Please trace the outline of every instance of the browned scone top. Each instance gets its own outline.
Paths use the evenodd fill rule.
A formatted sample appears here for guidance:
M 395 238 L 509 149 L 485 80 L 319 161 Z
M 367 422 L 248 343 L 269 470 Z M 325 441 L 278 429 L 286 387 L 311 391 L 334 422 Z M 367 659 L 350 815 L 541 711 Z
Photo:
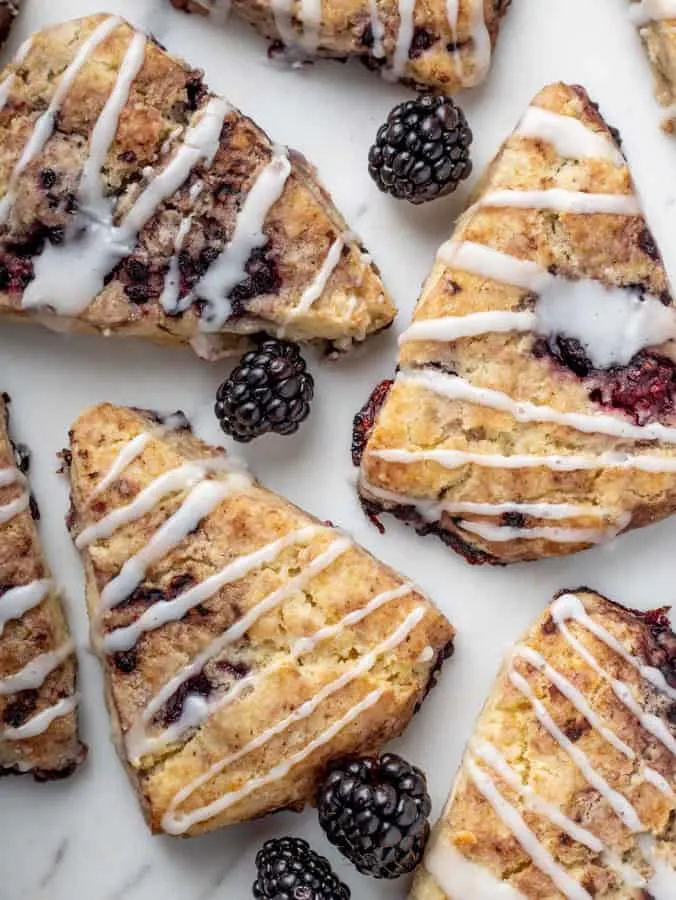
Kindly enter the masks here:
M 460 0 L 454 5 L 440 0 L 319 0 L 316 9 L 304 16 L 304 5 L 298 0 L 234 0 L 231 8 L 264 36 L 282 46 L 290 55 L 302 58 L 327 57 L 342 59 L 357 57 L 390 80 L 400 80 L 413 86 L 433 89 L 448 94 L 482 83 L 488 75 L 502 20 L 512 0 Z M 220 0 L 170 0 L 176 8 L 218 17 L 224 5 Z
M 42 551 L 34 519 L 37 513 L 24 472 L 28 462 L 27 454 L 21 452 L 21 472 L 17 467 L 14 451 L 7 432 L 7 398 L 0 395 L 0 774 L 32 774 L 38 781 L 57 779 L 70 775 L 86 756 L 86 749 L 78 740 L 75 686 L 76 678 L 76 658 L 60 599 Z
M 676 724 L 673 711 L 676 698 L 676 640 L 663 609 L 649 614 L 629 610 L 585 588 L 558 595 L 510 654 L 478 720 L 443 816 L 436 826 L 412 891 L 411 900 L 465 900 L 475 897 L 509 900 L 669 900 L 676 896 Z
M 274 145 L 254 122 L 208 91 L 201 72 L 174 58 L 120 19 L 98 14 L 55 26 L 34 35 L 3 75 L 6 100 L 0 114 L 0 312 L 12 318 L 32 318 L 52 327 L 114 335 L 138 335 L 161 343 L 190 344 L 198 354 L 210 359 L 241 349 L 253 332 L 285 333 L 291 339 L 324 341 L 341 350 L 390 324 L 396 312 L 375 267 L 334 206 L 311 166 L 299 154 Z
M 416 309 L 412 326 L 402 335 L 398 374 L 390 391 L 383 386 L 357 421 L 355 456 L 361 459 L 360 493 L 369 511 L 390 510 L 426 533 L 435 532 L 472 562 L 507 563 L 575 552 L 671 514 L 676 503 L 675 400 L 676 383 L 673 343 L 676 323 L 667 277 L 657 248 L 636 198 L 630 173 L 616 143 L 617 139 L 581 87 L 554 84 L 544 89 L 484 175 L 473 204 L 462 217 L 451 240 L 441 248 Z M 621 362 L 599 363 L 594 353 L 609 352 L 599 334 L 616 334 L 608 340 L 614 352 L 625 351 L 623 339 L 644 312 L 654 326 L 650 345 L 638 342 Z
M 675 130 L 676 116 L 676 18 L 673 14 L 673 5 L 670 13 L 668 3 L 662 11 L 659 3 L 642 0 L 630 0 L 630 17 L 636 26 L 650 63 L 654 80 L 655 96 L 663 112 L 662 127 L 671 133 Z
M 417 589 L 333 528 L 319 522 L 229 466 L 222 450 L 196 439 L 183 420 L 163 424 L 149 413 L 105 404 L 86 411 L 72 427 L 69 466 L 73 506 L 69 525 L 83 556 L 93 641 L 105 667 L 108 701 L 120 755 L 127 765 L 151 829 L 176 834 L 195 834 L 285 808 L 298 809 L 311 802 L 328 762 L 350 754 L 375 751 L 404 729 L 452 648 L 453 628 Z

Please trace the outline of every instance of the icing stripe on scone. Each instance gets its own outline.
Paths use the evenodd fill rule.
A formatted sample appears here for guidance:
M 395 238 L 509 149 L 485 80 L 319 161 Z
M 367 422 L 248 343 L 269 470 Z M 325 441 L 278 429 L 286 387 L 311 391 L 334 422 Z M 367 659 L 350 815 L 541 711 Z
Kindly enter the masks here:
M 427 368 L 401 371 L 396 380 L 403 384 L 421 387 L 447 399 L 470 403 L 507 413 L 520 423 L 535 422 L 556 424 L 589 434 L 600 434 L 637 441 L 660 441 L 676 445 L 676 428 L 654 423 L 635 425 L 606 414 L 588 414 L 560 411 L 551 407 L 522 400 L 515 400 L 505 393 L 493 389 L 476 387 L 462 377 Z
M 304 544 L 313 540 L 322 530 L 314 526 L 308 526 L 297 530 L 250 553 L 236 558 L 216 573 L 170 600 L 161 600 L 151 604 L 131 625 L 115 629 L 107 634 L 103 641 L 103 648 L 109 653 L 125 651 L 132 648 L 144 632 L 154 630 L 170 622 L 179 620 L 198 604 L 206 602 L 227 584 L 235 582 L 261 566 L 271 564 L 284 550 L 297 544 Z
M 285 148 L 274 146 L 270 161 L 261 170 L 248 193 L 236 219 L 234 232 L 229 242 L 200 279 L 189 296 L 206 300 L 210 304 L 200 320 L 201 326 L 207 332 L 218 331 L 230 316 L 232 308 L 228 297 L 233 288 L 247 277 L 246 264 L 254 250 L 263 246 L 268 239 L 263 230 L 264 224 L 272 208 L 281 196 L 291 172 L 291 165 Z
M 72 228 L 73 233 L 82 232 L 78 241 L 70 239 L 70 233 L 61 244 L 49 243 L 35 262 L 35 277 L 24 292 L 22 303 L 24 309 L 51 305 L 59 314 L 72 315 L 83 312 L 103 288 L 106 275 L 122 260 L 133 252 L 140 231 L 155 214 L 162 203 L 175 194 L 198 165 L 212 158 L 218 148 L 223 121 L 232 108 L 224 99 L 212 98 L 201 112 L 199 121 L 186 130 L 183 140 L 162 170 L 152 176 L 118 227 L 112 224 L 112 208 L 106 217 L 92 217 L 83 211 L 76 216 Z M 77 263 L 79 276 L 74 282 L 68 262 Z
M 369 4 L 370 22 L 373 41 L 371 52 L 372 56 L 377 59 L 382 59 L 386 57 L 386 51 L 384 46 L 385 28 L 379 14 L 378 5 L 378 0 L 368 0 Z
M 612 530 L 600 529 L 552 527 L 516 527 L 461 520 L 457 524 L 461 529 L 477 535 L 490 542 L 504 542 L 516 540 L 546 540 L 559 543 L 573 543 L 596 544 L 613 539 L 619 533 L 617 529 Z
M 304 290 L 297 304 L 286 314 L 290 320 L 308 312 L 316 301 L 320 299 L 325 290 L 331 276 L 340 262 L 343 250 L 349 241 L 353 240 L 353 235 L 348 232 L 338 236 L 329 249 L 325 259 L 310 285 Z
M 462 81 L 463 87 L 475 87 L 485 79 L 491 65 L 492 51 L 491 40 L 485 17 L 485 0 L 469 0 L 470 9 L 469 13 L 470 33 L 474 54 L 474 61 L 473 71 L 469 74 L 464 70 Z
M 91 497 L 93 498 L 101 494 L 113 484 L 118 481 L 123 472 L 139 457 L 147 445 L 152 439 L 153 435 L 149 432 L 143 432 L 124 445 L 120 452 L 113 462 L 110 468 L 101 480 L 97 484 L 92 492 Z
M 0 224 L 6 224 L 15 200 L 18 180 L 26 168 L 42 150 L 53 133 L 56 120 L 63 102 L 75 80 L 95 49 L 122 23 L 118 17 L 110 17 L 99 25 L 80 46 L 73 60 L 60 77 L 49 105 L 36 121 L 30 136 L 10 175 L 6 192 L 0 203 Z
M 35 690 L 41 687 L 48 676 L 71 656 L 74 650 L 74 643 L 69 639 L 54 650 L 37 655 L 20 670 L 12 674 L 0 678 L 0 696 L 8 696 L 26 690 Z
M 10 621 L 21 618 L 25 613 L 41 604 L 54 588 L 53 582 L 49 579 L 40 579 L 25 585 L 10 588 L 0 595 L 0 637 L 2 637 L 5 625 Z
M 445 468 L 454 469 L 470 464 L 488 468 L 499 468 L 512 469 L 545 467 L 557 471 L 597 470 L 609 468 L 624 469 L 634 469 L 651 473 L 676 473 L 676 458 L 652 455 L 631 455 L 624 453 L 611 451 L 597 455 L 538 455 L 516 454 L 511 455 L 485 454 L 453 449 L 411 450 L 392 448 L 393 449 L 370 450 L 369 455 L 389 462 L 409 465 L 424 462 L 434 462 Z
M 618 166 L 625 166 L 624 158 L 607 133 L 595 131 L 577 118 L 555 113 L 540 107 L 532 106 L 527 110 L 513 135 L 541 140 L 552 145 L 560 157 L 574 159 L 604 159 Z
M 535 865 L 546 875 L 567 900 L 592 900 L 591 895 L 556 862 L 553 857 L 528 826 L 517 809 L 507 802 L 489 775 L 484 771 L 470 758 L 466 760 L 465 767 L 470 780 L 475 788 L 489 804 L 497 816 L 514 836 L 519 844 L 530 857 Z
M 632 4 L 629 11 L 630 20 L 638 27 L 641 27 L 653 21 L 676 19 L 676 0 L 641 0 Z
M 218 799 L 203 807 L 181 814 L 178 807 L 197 791 L 228 767 L 261 747 L 296 723 L 310 717 L 324 701 L 370 671 L 382 656 L 392 651 L 405 641 L 426 615 L 425 606 L 417 606 L 407 617 L 384 641 L 358 659 L 356 663 L 340 676 L 320 689 L 316 695 L 296 709 L 286 717 L 251 740 L 240 749 L 211 765 L 205 773 L 177 792 L 162 819 L 162 826 L 168 834 L 181 834 L 194 825 L 213 817 L 239 802 L 255 791 L 282 778 L 296 765 L 329 740 L 344 720 L 340 720 L 316 739 L 263 775 L 249 779 L 241 788 L 221 795 Z M 385 691 L 380 688 L 375 694 L 379 696 Z M 360 708 L 358 703 L 352 712 Z
M 11 91 L 16 79 L 16 75 L 11 72 L 0 84 L 0 111 L 5 107 L 9 99 Z M 11 64 L 12 66 L 19 66 L 24 62 L 30 51 L 32 44 L 32 38 L 29 37 L 19 48 Z
M 17 727 L 10 727 L 0 730 L 0 740 L 11 741 L 19 741 L 33 738 L 47 731 L 55 720 L 75 712 L 79 702 L 79 695 L 75 694 L 63 699 L 32 717 L 24 725 Z
M 198 180 L 191 187 L 189 193 L 190 211 L 181 221 L 174 240 L 174 251 L 170 259 L 164 279 L 163 288 L 159 299 L 159 303 L 167 314 L 174 315 L 185 310 L 191 301 L 180 301 L 180 287 L 181 283 L 180 262 L 180 255 L 186 239 L 190 231 L 195 213 L 194 206 L 206 187 L 203 180 Z M 213 163 L 213 159 L 204 161 L 204 168 L 208 171 Z
M 611 787 L 603 777 L 593 766 L 588 756 L 573 743 L 556 724 L 523 675 L 511 668 L 508 677 L 513 686 L 529 701 L 539 722 L 552 738 L 568 755 L 588 782 L 607 802 L 627 828 L 634 833 L 645 832 L 637 811 L 626 797 Z
M 631 216 L 640 216 L 640 207 L 634 194 L 598 194 L 568 190 L 560 188 L 527 191 L 513 190 L 496 190 L 488 193 L 479 199 L 477 207 L 517 208 L 555 211 L 563 213 L 588 214 L 601 214 Z
M 398 24 L 395 47 L 390 71 L 383 74 L 399 79 L 403 74 L 409 59 L 409 52 L 413 39 L 415 28 L 414 13 L 416 0 L 397 0 Z
M 23 492 L 19 497 L 7 503 L 0 506 L 0 525 L 4 525 L 21 513 L 25 511 L 29 508 L 30 502 L 29 493 Z
M 149 736 L 147 727 L 153 718 L 187 678 L 200 671 L 204 664 L 199 668 L 193 663 L 189 668 L 191 674 L 179 673 L 160 691 L 133 724 L 125 739 L 130 760 L 133 764 L 138 763 L 144 754 L 154 752 L 179 739 L 190 729 L 201 725 L 208 716 L 227 707 L 276 671 L 288 664 L 287 659 L 267 666 L 242 678 L 221 697 L 188 697 L 179 721 L 162 729 L 158 735 Z M 363 607 L 348 614 L 336 624 L 318 629 L 313 635 L 296 640 L 291 649 L 291 658 L 295 660 L 313 651 L 317 645 L 335 636 L 347 628 L 356 625 L 385 605 L 412 593 L 415 589 L 412 585 L 406 584 L 395 589 L 378 594 Z
M 441 835 L 432 844 L 424 859 L 424 866 L 444 892 L 446 897 L 452 897 L 456 895 L 461 898 L 467 897 L 476 900 L 528 900 L 525 895 L 507 882 L 501 880 L 481 864 L 474 863 Z
M 442 244 L 437 253 L 437 258 L 447 266 L 519 287 L 538 294 L 551 284 L 555 277 L 537 263 L 519 258 L 479 243 L 451 239 Z

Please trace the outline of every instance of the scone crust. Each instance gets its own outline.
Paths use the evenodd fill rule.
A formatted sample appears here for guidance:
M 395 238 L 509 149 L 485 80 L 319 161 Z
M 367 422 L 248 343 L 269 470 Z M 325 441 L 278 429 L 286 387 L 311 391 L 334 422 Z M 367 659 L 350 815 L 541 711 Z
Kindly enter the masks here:
M 381 653 L 360 677 L 348 678 L 341 689 L 330 688 L 311 715 L 302 717 L 208 781 L 179 807 L 180 814 L 202 808 L 272 770 L 308 746 L 378 689 L 381 697 L 277 779 L 179 833 L 195 834 L 285 808 L 299 809 L 313 801 L 318 781 L 330 761 L 353 753 L 372 752 L 403 730 L 430 686 L 443 659 L 449 654 L 454 630 L 440 613 L 412 586 L 350 627 L 345 627 L 298 659 L 290 652 L 294 643 L 338 622 L 384 592 L 402 589 L 405 580 L 350 542 L 334 560 L 252 623 L 246 632 L 207 662 L 199 676 L 208 678 L 212 696 L 227 697 L 247 675 L 253 682 L 249 692 L 213 712 L 201 726 L 130 762 L 128 738 L 135 721 L 163 685 L 265 597 L 281 587 L 344 537 L 251 480 L 201 521 L 197 529 L 146 573 L 145 581 L 129 600 L 105 614 L 98 624 L 102 588 L 185 500 L 185 490 L 162 500 L 152 512 L 83 550 L 93 640 L 104 662 L 109 706 L 119 751 L 137 789 L 151 830 L 165 829 L 164 818 L 178 792 L 204 774 L 216 762 L 241 750 L 248 742 L 296 711 L 347 672 L 354 661 L 385 642 L 413 614 L 415 623 L 396 647 Z M 146 413 L 105 404 L 84 413 L 72 427 L 69 463 L 73 507 L 68 523 L 74 536 L 124 503 L 129 503 L 160 475 L 187 462 L 222 456 L 222 451 L 202 443 L 186 429 L 159 435 L 107 490 L 93 498 L 92 491 L 123 446 L 158 424 Z M 101 637 L 135 620 L 153 600 L 169 600 L 232 562 L 298 530 L 313 527 L 313 534 L 204 600 L 180 619 L 143 634 L 128 653 L 104 653 Z M 174 695 L 149 727 L 150 736 L 161 735 L 181 714 L 185 696 Z
M 490 540 L 461 528 L 460 519 L 480 525 L 546 529 L 553 526 L 599 532 L 599 539 L 654 522 L 672 513 L 676 502 L 676 480 L 673 473 L 627 468 L 554 469 L 543 466 L 502 468 L 468 463 L 449 469 L 432 460 L 407 464 L 379 458 L 377 452 L 403 448 L 410 451 L 443 450 L 503 456 L 594 458 L 606 453 L 628 456 L 644 453 L 668 460 L 674 456 L 673 444 L 630 440 L 599 433 L 585 433 L 556 423 L 518 422 L 510 413 L 464 401 L 453 401 L 411 383 L 396 380 L 378 412 L 362 457 L 359 491 L 370 512 L 390 509 L 425 532 L 434 531 L 472 562 L 508 563 L 570 553 L 590 547 L 590 541 L 516 537 L 510 540 Z M 580 214 L 534 209 L 483 207 L 475 204 L 460 218 L 452 243 L 473 242 L 539 265 L 542 269 L 571 279 L 590 278 L 609 286 L 636 286 L 666 304 L 672 304 L 667 275 L 643 215 Z M 427 367 L 457 374 L 472 385 L 502 392 L 510 397 L 567 412 L 589 414 L 606 413 L 631 422 L 622 411 L 602 407 L 590 398 L 599 383 L 594 376 L 579 378 L 541 349 L 536 333 L 486 333 L 448 343 L 416 340 L 401 345 L 400 367 L 410 370 Z M 481 180 L 474 201 L 493 191 L 562 189 L 601 194 L 631 195 L 634 189 L 628 167 L 600 158 L 561 160 L 552 144 L 516 133 L 507 140 Z M 427 280 L 414 315 L 414 321 L 497 310 L 520 311 L 532 309 L 535 299 L 531 292 L 455 268 L 438 258 Z M 573 504 L 590 510 L 555 522 L 532 515 L 503 521 L 492 516 L 442 514 L 440 522 L 426 522 L 406 500 L 387 500 L 387 493 L 421 502 L 458 502 Z M 617 140 L 582 87 L 554 84 L 541 91 L 532 106 L 573 118 L 611 143 Z M 672 358 L 672 344 L 656 348 L 659 357 Z
M 643 779 L 641 768 L 648 766 L 663 777 L 672 790 L 676 783 L 674 756 L 661 741 L 645 730 L 614 693 L 611 686 L 575 652 L 554 621 L 551 606 L 540 616 L 518 646 L 534 649 L 584 696 L 601 722 L 637 754 L 633 760 L 608 743 L 591 723 L 545 676 L 521 658 L 505 662 L 478 721 L 443 816 L 435 828 L 428 854 L 450 846 L 505 886 L 519 891 L 528 900 L 558 900 L 562 896 L 547 875 L 536 866 L 474 782 L 467 765 L 476 765 L 491 778 L 504 798 L 517 810 L 553 860 L 596 899 L 635 900 L 651 895 L 627 884 L 604 858 L 534 811 L 500 775 L 475 754 L 482 741 L 497 749 L 523 783 L 594 836 L 648 881 L 655 871 L 635 835 L 624 825 L 605 799 L 588 783 L 570 757 L 539 722 L 529 700 L 509 681 L 510 666 L 523 676 L 559 728 L 612 788 L 629 800 L 641 819 L 643 834 L 653 835 L 659 860 L 672 868 L 676 865 L 675 796 Z M 588 616 L 621 644 L 625 651 L 662 674 L 672 689 L 676 686 L 676 638 L 662 609 L 650 614 L 631 611 L 584 587 L 571 592 L 581 601 Z M 670 712 L 673 701 L 646 681 L 630 663 L 576 621 L 566 622 L 572 634 L 610 676 L 625 683 L 639 706 L 662 722 L 667 734 L 676 735 Z M 445 890 L 423 865 L 418 872 L 410 900 L 465 900 L 464 894 L 452 892 L 453 866 L 449 863 Z
M 239 210 L 259 174 L 272 158 L 273 144 L 257 125 L 233 107 L 225 117 L 218 151 L 212 163 L 198 162 L 179 190 L 163 203 L 139 233 L 134 250 L 106 276 L 105 286 L 82 313 L 68 314 L 21 306 L 24 291 L 33 278 L 35 263 L 46 243 L 73 242 L 65 231 L 76 213 L 78 188 L 88 153 L 92 131 L 114 89 L 135 30 L 123 20 L 89 55 L 61 105 L 54 134 L 17 180 L 16 196 L 7 225 L 0 230 L 0 314 L 14 318 L 33 318 L 54 329 L 146 337 L 158 343 L 190 344 L 198 354 L 210 359 L 242 350 L 255 332 L 285 333 L 292 339 L 327 342 L 340 350 L 391 324 L 395 311 L 376 268 L 333 204 L 311 166 L 299 154 L 289 151 L 291 170 L 280 197 L 264 220 L 265 246 L 248 257 L 246 278 L 230 294 L 231 315 L 218 331 L 204 331 L 200 320 L 203 310 L 199 297 L 182 314 L 166 314 L 160 301 L 172 259 L 178 259 L 179 295 L 185 297 L 232 238 Z M 114 199 L 115 221 L 118 225 L 150 179 L 163 171 L 180 148 L 188 128 L 199 122 L 212 99 L 201 72 L 172 57 L 149 37 L 145 45 L 143 63 L 131 86 L 103 172 L 104 193 Z M 60 77 L 85 41 L 108 17 L 99 14 L 52 27 L 33 35 L 26 57 L 7 68 L 2 77 L 15 76 L 5 105 L 0 112 L 0 192 L 5 193 L 13 170 L 38 117 L 57 90 Z M 342 251 L 315 299 L 304 311 L 297 310 L 304 293 L 317 280 L 335 242 L 343 241 Z M 178 251 L 177 237 L 182 224 L 193 215 Z
M 652 70 L 655 96 L 663 112 L 662 127 L 672 134 L 676 128 L 676 20 L 672 18 L 661 18 L 638 25 L 638 31 Z M 630 13 L 637 11 L 641 0 L 630 0 Z
M 73 651 L 49 674 L 38 688 L 0 695 L 0 774 L 31 774 L 38 780 L 58 779 L 70 775 L 85 758 L 87 750 L 78 739 L 76 710 L 54 719 L 47 729 L 33 737 L 8 740 L 6 729 L 23 727 L 34 717 L 74 694 L 76 685 L 76 659 Z M 5 622 L 0 635 L 0 681 L 22 670 L 40 654 L 52 652 L 65 645 L 69 638 L 69 631 L 58 592 L 53 583 L 41 602 L 18 617 Z M 0 612 L 3 598 L 9 590 L 52 577 L 44 557 L 32 512 L 37 509 L 34 499 L 28 508 L 0 525 Z M 8 413 L 6 397 L 0 396 L 0 471 L 15 468 L 14 451 L 7 431 Z M 0 488 L 0 507 L 18 499 L 29 489 L 27 483 L 18 481 Z
M 497 43 L 501 23 L 512 0 L 459 0 L 457 26 L 455 32 L 449 22 L 447 5 L 441 0 L 414 3 L 412 35 L 405 64 L 398 80 L 421 89 L 433 89 L 451 95 L 466 87 L 479 85 L 487 76 L 491 57 Z M 376 7 L 379 21 L 382 27 L 382 46 L 385 56 L 374 56 L 372 9 L 362 0 L 324 0 L 317 47 L 314 56 L 341 59 L 356 57 L 376 71 L 391 67 L 396 50 L 401 19 L 397 0 L 378 0 Z M 234 0 L 233 9 L 259 32 L 272 41 L 283 44 L 284 36 L 279 31 L 270 0 Z M 214 0 L 169 0 L 178 8 L 207 15 L 215 8 Z M 303 32 L 299 18 L 297 0 L 291 6 L 291 26 L 297 35 L 300 47 Z M 478 47 L 477 28 L 485 29 L 490 48 Z M 483 19 L 477 23 L 477 2 L 483 3 Z

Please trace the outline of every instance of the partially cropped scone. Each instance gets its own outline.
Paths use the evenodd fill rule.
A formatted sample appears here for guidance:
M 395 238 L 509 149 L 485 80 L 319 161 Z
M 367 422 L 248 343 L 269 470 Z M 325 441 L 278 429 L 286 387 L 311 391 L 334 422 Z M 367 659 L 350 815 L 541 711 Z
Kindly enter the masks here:
M 197 440 L 181 418 L 162 421 L 143 411 L 103 405 L 85 412 L 73 427 L 67 461 L 72 488 L 71 531 L 84 559 L 93 643 L 105 666 L 108 701 L 118 748 L 138 791 L 150 828 L 172 834 L 195 834 L 285 808 L 298 809 L 313 801 L 316 787 L 329 761 L 355 753 L 373 752 L 405 728 L 451 649 L 453 630 L 445 619 L 417 589 L 329 525 L 320 523 L 231 466 L 223 451 Z
M 37 321 L 53 329 L 140 336 L 162 343 L 190 345 L 199 356 L 211 359 L 242 349 L 255 331 L 282 334 L 292 339 L 325 342 L 339 351 L 390 324 L 395 312 L 372 261 L 336 209 L 308 163 L 299 154 L 272 143 L 260 129 L 225 100 L 209 93 L 201 72 L 168 55 L 156 42 L 115 16 L 96 15 L 46 29 L 25 43 L 0 82 L 0 315 Z
M 670 900 L 676 897 L 676 640 L 663 609 L 648 614 L 629 610 L 587 589 L 561 593 L 511 652 L 475 728 L 446 809 L 436 827 L 412 890 L 411 900 Z
M 355 461 L 361 460 L 359 491 L 369 513 L 389 510 L 425 533 L 435 533 L 470 561 L 504 563 L 572 553 L 670 515 L 676 506 L 676 352 L 676 314 L 661 257 L 641 211 L 616 133 L 607 126 L 582 88 L 557 84 L 541 91 L 486 173 L 472 207 L 462 217 L 451 240 L 441 247 L 408 330 L 401 337 L 399 370 L 393 384 L 380 385 L 356 421 Z
M 13 446 L 7 432 L 7 398 L 0 396 L 0 775 L 29 773 L 41 781 L 69 776 L 85 758 L 86 748 L 79 742 L 77 727 L 76 660 L 72 641 L 57 590 L 42 551 L 35 523 L 38 508 L 31 496 L 26 476 L 28 457 L 24 448 Z
M 637 28 L 649 59 L 654 79 L 656 99 L 662 108 L 662 123 L 665 130 L 674 132 L 676 124 L 676 4 L 671 0 L 630 0 L 630 18 Z
M 409 0 L 322 0 L 309 4 L 303 0 L 233 0 L 232 9 L 274 43 L 273 49 L 281 48 L 293 59 L 307 60 L 316 57 L 345 58 L 356 57 L 389 80 L 397 80 L 422 88 L 430 88 L 448 94 L 481 84 L 488 75 L 502 20 L 512 0 L 426 0 L 422 3 Z M 222 19 L 229 4 L 219 0 L 171 0 L 174 6 Z

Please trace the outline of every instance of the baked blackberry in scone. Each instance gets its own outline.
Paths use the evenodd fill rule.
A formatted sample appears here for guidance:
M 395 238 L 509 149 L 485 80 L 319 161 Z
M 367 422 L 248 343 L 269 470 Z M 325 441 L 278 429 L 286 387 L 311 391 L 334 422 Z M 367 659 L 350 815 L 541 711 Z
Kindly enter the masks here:
M 359 490 L 369 513 L 390 510 L 424 532 L 436 533 L 470 561 L 504 563 L 572 553 L 672 514 L 676 503 L 675 351 L 676 315 L 660 255 L 642 213 L 614 131 L 607 126 L 582 88 L 556 83 L 540 93 L 485 175 L 473 205 L 461 218 L 452 239 L 441 248 L 414 315 L 413 325 L 402 335 L 398 374 L 392 386 L 382 385 L 357 420 L 354 455 L 361 464 Z
M 338 758 L 374 752 L 406 726 L 450 651 L 453 631 L 447 621 L 417 589 L 332 527 L 322 524 L 231 466 L 221 449 L 204 444 L 179 420 L 179 429 L 142 411 L 103 405 L 85 412 L 73 426 L 68 464 L 72 489 L 71 531 L 84 559 L 93 642 L 104 664 L 109 705 L 119 751 L 137 788 L 150 828 L 172 834 L 195 834 L 285 808 L 300 809 L 313 799 L 328 764 Z
M 35 320 L 57 329 L 141 336 L 162 343 L 191 345 L 200 356 L 214 358 L 243 348 L 253 332 L 282 332 L 291 339 L 324 341 L 341 350 L 390 324 L 395 312 L 373 264 L 332 203 L 307 162 L 300 155 L 276 145 L 247 117 L 207 90 L 201 72 L 170 56 L 153 41 L 116 17 L 97 15 L 52 27 L 33 36 L 4 75 L 1 88 L 0 137 L 4 150 L 0 160 L 0 315 Z
M 676 120 L 676 4 L 671 0 L 630 0 L 630 18 L 637 28 L 649 59 L 653 74 L 656 98 L 662 109 L 662 124 L 665 131 L 674 132 Z
M 29 773 L 41 781 L 66 777 L 85 759 L 87 749 L 79 742 L 77 725 L 76 662 L 73 644 L 58 593 L 42 551 L 36 525 L 37 507 L 31 495 L 27 479 L 28 455 L 24 448 L 12 444 L 8 435 L 8 397 L 0 395 L 0 775 Z
M 676 639 L 664 610 L 647 613 L 630 611 L 588 589 L 559 594 L 508 657 L 476 725 L 447 806 L 435 830 L 411 893 L 412 900 L 592 900 L 672 900 L 676 895 L 676 723 Z
M 232 9 L 266 37 L 274 42 L 272 50 L 282 49 L 294 60 L 306 60 L 319 57 L 343 59 L 356 57 L 389 80 L 398 80 L 423 89 L 431 88 L 446 94 L 481 84 L 488 75 L 502 20 L 512 0 L 433 0 L 417 3 L 413 0 L 325 0 L 310 4 L 297 0 L 233 0 Z M 177 8 L 223 19 L 230 4 L 219 0 L 170 0 Z

